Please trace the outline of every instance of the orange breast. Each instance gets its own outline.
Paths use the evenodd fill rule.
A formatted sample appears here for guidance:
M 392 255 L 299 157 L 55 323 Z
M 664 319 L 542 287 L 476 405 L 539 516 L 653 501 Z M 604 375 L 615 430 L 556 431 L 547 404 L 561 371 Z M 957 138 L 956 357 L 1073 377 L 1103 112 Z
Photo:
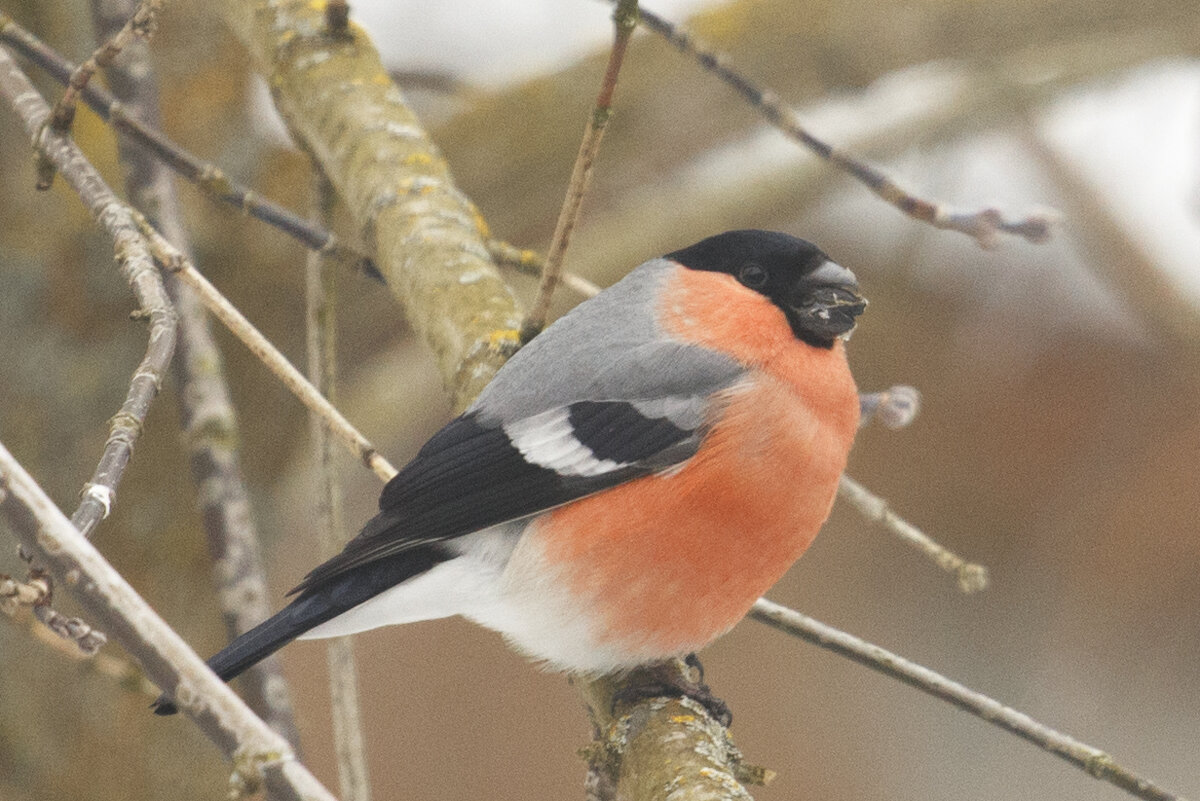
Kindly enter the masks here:
M 808 547 L 829 512 L 858 422 L 858 396 L 839 341 L 832 350 L 812 348 L 794 338 L 781 312 L 756 293 L 741 289 L 730 276 L 681 269 L 674 279 L 671 307 L 660 310 L 669 332 L 681 340 L 715 346 L 755 368 L 745 382 L 725 392 L 717 422 L 694 457 L 673 474 L 647 477 L 558 509 L 531 531 L 547 564 L 556 567 L 568 593 L 599 614 L 596 638 L 632 655 L 651 660 L 698 649 L 734 625 Z

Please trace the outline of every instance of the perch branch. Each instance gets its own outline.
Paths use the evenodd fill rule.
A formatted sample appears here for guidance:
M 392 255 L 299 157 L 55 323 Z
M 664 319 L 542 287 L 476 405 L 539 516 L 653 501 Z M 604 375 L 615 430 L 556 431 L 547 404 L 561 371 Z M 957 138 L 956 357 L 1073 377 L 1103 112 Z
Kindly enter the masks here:
M 217 595 L 229 640 L 247 631 L 270 614 L 269 596 L 260 543 L 240 465 L 240 431 L 226 381 L 221 355 L 209 327 L 208 318 L 192 290 L 169 274 L 164 284 L 179 316 L 178 343 L 173 365 L 181 425 L 212 563 Z M 188 237 L 169 168 L 149 150 L 124 135 L 117 140 L 120 159 L 126 166 L 126 193 L 133 205 L 143 211 L 170 241 L 187 250 Z M 242 693 L 248 704 L 297 750 L 300 742 L 289 691 L 277 657 L 271 656 L 246 671 L 241 678 Z M 122 104 L 140 118 L 159 126 L 159 92 L 146 41 L 133 41 L 118 64 L 105 68 L 105 78 Z M 136 9 L 136 0 L 92 0 L 93 17 L 98 37 L 113 36 Z
M 670 801 L 684 797 L 690 801 L 750 801 L 745 785 L 764 785 L 774 777 L 772 771 L 746 764 L 726 731 L 702 705 L 689 698 L 656 698 L 632 704 L 622 700 L 622 694 L 632 686 L 662 681 L 662 669 L 679 673 L 681 681 L 695 681 L 689 672 L 692 668 L 677 659 L 668 663 L 592 680 L 572 679 L 586 702 L 593 729 L 593 742 L 583 752 L 589 771 L 586 787 L 588 801 L 615 801 L 619 799 L 637 799 L 641 801 Z

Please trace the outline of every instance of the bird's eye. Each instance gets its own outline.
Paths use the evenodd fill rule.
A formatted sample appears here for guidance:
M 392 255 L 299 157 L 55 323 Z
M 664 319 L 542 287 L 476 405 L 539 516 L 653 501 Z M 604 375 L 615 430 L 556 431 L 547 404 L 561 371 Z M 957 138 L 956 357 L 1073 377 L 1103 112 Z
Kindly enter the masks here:
M 768 272 L 762 266 L 755 262 L 747 262 L 739 268 L 737 276 L 738 280 L 744 285 L 750 288 L 755 289 L 762 287 L 767 282 L 768 276 Z

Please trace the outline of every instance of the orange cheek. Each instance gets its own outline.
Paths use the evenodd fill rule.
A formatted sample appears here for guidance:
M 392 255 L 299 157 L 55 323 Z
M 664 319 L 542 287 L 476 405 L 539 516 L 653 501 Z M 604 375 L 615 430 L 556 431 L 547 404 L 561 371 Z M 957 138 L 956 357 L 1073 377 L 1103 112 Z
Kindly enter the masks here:
M 678 268 L 669 279 L 669 284 L 662 294 L 663 299 L 659 317 L 666 332 L 682 341 L 709 346 L 733 356 L 750 366 L 767 364 L 780 349 L 795 341 L 783 312 L 765 297 L 740 285 L 735 278 L 727 274 Z

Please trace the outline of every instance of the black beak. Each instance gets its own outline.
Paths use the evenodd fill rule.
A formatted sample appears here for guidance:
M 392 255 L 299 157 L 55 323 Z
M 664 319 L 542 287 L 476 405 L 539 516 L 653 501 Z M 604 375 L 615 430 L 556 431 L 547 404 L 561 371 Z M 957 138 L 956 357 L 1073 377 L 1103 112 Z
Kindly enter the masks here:
M 859 293 L 858 283 L 852 272 L 831 261 L 827 261 L 821 267 L 804 277 L 795 294 L 795 302 L 788 304 L 792 326 L 798 335 L 802 331 L 814 339 L 831 344 L 835 338 L 844 337 L 852 332 L 856 324 L 856 318 L 864 312 L 868 302 Z

